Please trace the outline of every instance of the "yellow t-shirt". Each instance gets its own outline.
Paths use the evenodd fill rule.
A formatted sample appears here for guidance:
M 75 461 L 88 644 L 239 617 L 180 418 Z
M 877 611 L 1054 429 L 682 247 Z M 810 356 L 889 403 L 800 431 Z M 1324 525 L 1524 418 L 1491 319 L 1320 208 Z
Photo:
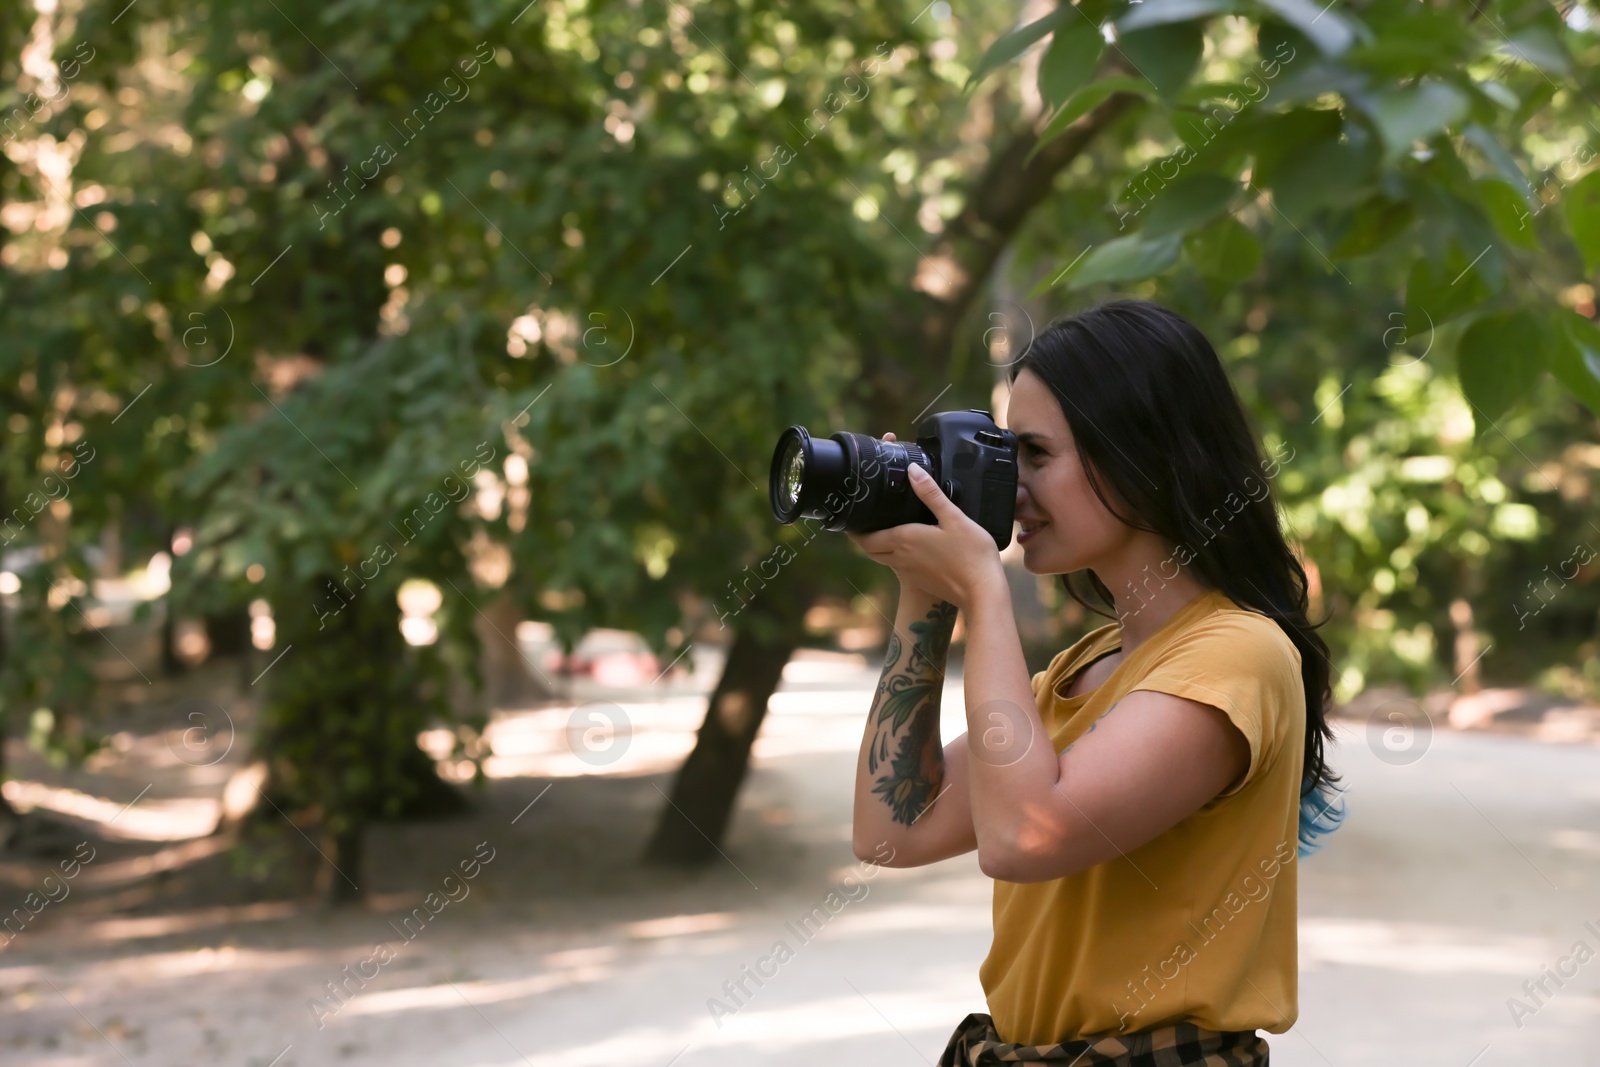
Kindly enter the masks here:
M 1039 713 L 1058 754 L 1128 692 L 1153 689 L 1219 707 L 1249 740 L 1250 762 L 1244 779 L 1168 830 L 1133 851 L 1063 878 L 1037 883 L 994 882 L 992 946 L 979 974 L 1001 1040 L 1034 1045 L 1141 1030 L 1182 1021 L 1217 1030 L 1287 1031 L 1297 1019 L 1297 846 L 1305 719 L 1300 652 L 1271 618 L 1241 608 L 1219 590 L 1208 590 L 1180 609 L 1097 687 L 1071 699 L 1059 695 L 1083 667 L 1122 646 L 1117 624 L 1100 627 L 1060 654 L 1032 680 Z

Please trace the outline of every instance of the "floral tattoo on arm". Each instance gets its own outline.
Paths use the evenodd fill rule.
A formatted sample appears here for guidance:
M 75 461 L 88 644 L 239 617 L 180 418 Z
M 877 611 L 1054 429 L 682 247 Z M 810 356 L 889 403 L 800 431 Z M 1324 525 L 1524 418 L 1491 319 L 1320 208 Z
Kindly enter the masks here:
M 904 646 L 898 633 L 893 633 L 870 715 L 879 727 L 868 755 L 868 774 L 887 773 L 875 779 L 873 791 L 890 807 L 893 820 L 910 826 L 938 796 L 944 777 L 943 751 L 938 742 L 938 724 L 943 674 L 957 610 L 953 604 L 942 601 L 935 604 L 923 619 L 911 624 L 913 642 L 904 666 L 900 662 Z

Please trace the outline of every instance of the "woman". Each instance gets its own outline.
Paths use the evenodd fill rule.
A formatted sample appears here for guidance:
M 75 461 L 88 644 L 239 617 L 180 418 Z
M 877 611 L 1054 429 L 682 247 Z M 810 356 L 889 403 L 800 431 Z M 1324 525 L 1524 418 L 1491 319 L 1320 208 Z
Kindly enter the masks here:
M 989 535 L 954 506 L 919 467 L 911 480 L 938 521 L 850 536 L 866 553 L 897 571 L 901 589 L 893 635 L 859 756 L 852 832 L 855 855 L 913 867 L 977 849 L 980 868 L 995 880 L 993 946 L 979 973 L 991 1013 L 969 1015 L 951 1038 L 942 1066 L 1053 1059 L 1083 1065 L 1267 1065 L 1268 1043 L 1255 1032 L 1285 1033 L 1297 1018 L 1296 861 L 1343 817 L 1324 756 L 1331 669 L 1326 646 L 1307 618 L 1307 576 L 1282 536 L 1270 486 L 1280 460 L 1265 460 L 1211 344 L 1184 318 L 1149 301 L 1116 300 L 1050 326 L 1012 369 L 1007 424 L 1019 437 L 1018 537 L 1027 571 L 1087 577 L 1115 621 L 1090 633 L 1029 679 L 1001 562 Z M 966 732 L 941 748 L 938 703 L 955 613 L 964 612 Z

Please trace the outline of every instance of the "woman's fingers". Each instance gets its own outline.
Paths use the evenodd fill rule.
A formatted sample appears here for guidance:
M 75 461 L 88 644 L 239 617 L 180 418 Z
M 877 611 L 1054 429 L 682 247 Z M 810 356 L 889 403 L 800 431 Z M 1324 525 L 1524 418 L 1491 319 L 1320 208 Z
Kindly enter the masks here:
M 896 440 L 895 434 L 891 432 L 884 434 L 883 440 L 892 442 Z
M 908 473 L 913 490 L 916 494 L 940 522 L 953 519 L 964 514 L 944 493 L 932 476 L 920 465 L 912 465 Z

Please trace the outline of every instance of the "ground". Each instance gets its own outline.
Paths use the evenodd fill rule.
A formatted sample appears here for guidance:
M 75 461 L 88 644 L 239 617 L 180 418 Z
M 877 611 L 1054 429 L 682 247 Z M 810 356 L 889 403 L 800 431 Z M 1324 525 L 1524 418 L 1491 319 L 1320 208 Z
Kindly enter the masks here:
M 918 870 L 864 870 L 850 853 L 848 826 L 855 750 L 875 674 L 861 659 L 816 657 L 795 664 L 766 724 L 722 861 L 690 874 L 641 868 L 637 859 L 703 706 L 691 681 L 641 689 L 583 709 L 628 716 L 614 761 L 593 765 L 573 756 L 572 706 L 503 714 L 496 723 L 494 775 L 471 818 L 375 829 L 369 840 L 363 906 L 326 909 L 304 901 L 250 902 L 225 887 L 221 838 L 201 836 L 240 752 L 206 766 L 172 729 L 131 731 L 91 779 L 20 767 L 17 788 L 107 838 L 70 883 L 71 895 L 45 906 L 0 953 L 0 1060 L 9 1065 L 464 1065 L 545 1067 L 934 1062 L 955 1024 L 984 1005 L 975 972 L 988 947 L 990 885 L 971 854 Z M 1287 1034 L 1269 1035 L 1275 1067 L 1399 1064 L 1427 1067 L 1592 1063 L 1600 1026 L 1600 967 L 1575 945 L 1600 951 L 1600 748 L 1589 739 L 1563 741 L 1441 728 L 1404 748 L 1359 721 L 1342 723 L 1333 761 L 1348 785 L 1349 821 L 1300 871 L 1300 1019 Z M 35 855 L 0 864 L 8 901 L 40 887 L 51 856 Z M 737 1001 L 725 990 L 783 939 L 795 952 Z M 811 935 L 797 924 L 833 891 L 836 911 Z M 946 730 L 961 728 L 960 677 L 946 689 Z

